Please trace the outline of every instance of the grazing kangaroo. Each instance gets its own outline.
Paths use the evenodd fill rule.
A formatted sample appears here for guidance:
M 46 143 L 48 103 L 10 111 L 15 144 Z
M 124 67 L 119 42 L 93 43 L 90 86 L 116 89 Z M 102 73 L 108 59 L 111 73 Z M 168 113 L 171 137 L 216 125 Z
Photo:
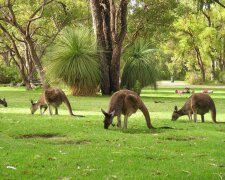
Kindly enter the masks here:
M 42 108 L 44 108 L 44 112 L 43 113 L 45 112 L 47 108 L 49 108 L 49 112 L 51 116 L 52 114 L 51 106 L 53 106 L 55 109 L 55 115 L 58 115 L 58 108 L 62 103 L 63 102 L 65 103 L 68 109 L 71 116 L 85 117 L 81 115 L 75 115 L 73 114 L 71 106 L 68 99 L 65 94 L 61 89 L 55 88 L 49 88 L 47 89 L 46 89 L 39 99 L 38 102 L 34 103 L 31 100 L 32 105 L 31 107 L 31 111 L 32 115 L 40 106 L 40 111 L 42 115 Z
M 124 124 L 123 128 L 127 128 L 128 121 L 128 117 L 132 115 L 134 113 L 139 109 L 141 110 L 145 117 L 148 128 L 154 128 L 151 123 L 149 113 L 146 107 L 138 95 L 138 94 L 132 91 L 128 90 L 122 90 L 115 92 L 112 96 L 109 105 L 108 112 L 105 112 L 102 108 L 101 110 L 105 117 L 104 120 L 104 128 L 107 129 L 112 124 L 113 120 L 114 117 L 117 116 L 117 121 L 118 119 L 117 126 L 121 128 L 121 114 L 125 115 L 124 116 Z
M 33 114 L 38 110 L 36 109 L 40 108 L 40 113 L 41 115 L 44 114 L 45 111 L 47 110 L 48 106 L 45 100 L 45 98 L 44 93 L 43 93 L 37 102 L 33 102 L 33 100 L 31 100 L 31 109 L 30 107 L 31 111 L 31 114 Z M 44 110 L 42 113 L 42 108 L 44 108 Z
M 1 104 L 6 107 L 7 107 L 7 103 L 5 98 L 1 99 L 0 100 L 0 104 Z
M 204 114 L 210 111 L 211 111 L 212 120 L 216 123 L 216 110 L 214 102 L 211 97 L 207 94 L 201 93 L 197 93 L 199 94 L 194 94 L 188 98 L 188 99 L 184 105 L 179 111 L 176 105 L 172 116 L 172 120 L 177 120 L 180 116 L 187 115 L 188 115 L 190 121 L 191 119 L 192 121 L 192 114 L 194 114 L 194 122 L 197 122 L 197 114 L 200 114 L 202 122 L 204 122 Z

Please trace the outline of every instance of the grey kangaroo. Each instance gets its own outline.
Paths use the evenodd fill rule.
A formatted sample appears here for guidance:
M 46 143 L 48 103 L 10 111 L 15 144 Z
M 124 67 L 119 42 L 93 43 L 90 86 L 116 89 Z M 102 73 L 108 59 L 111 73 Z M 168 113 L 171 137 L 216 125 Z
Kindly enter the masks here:
M 85 117 L 82 115 L 75 115 L 73 114 L 71 106 L 68 99 L 65 94 L 61 89 L 55 88 L 48 88 L 48 90 L 47 88 L 36 103 L 35 104 L 32 100 L 31 103 L 31 113 L 34 114 L 37 109 L 40 108 L 40 112 L 42 115 L 49 107 L 49 112 L 51 116 L 52 114 L 51 106 L 53 106 L 55 109 L 55 114 L 58 115 L 58 108 L 62 103 L 63 102 L 65 103 L 68 109 L 71 116 Z M 42 113 L 42 108 L 44 108 L 44 112 Z
M 112 124 L 113 120 L 114 117 L 117 116 L 117 121 L 118 119 L 117 126 L 121 128 L 121 116 L 123 113 L 124 117 L 124 124 L 123 128 L 127 128 L 128 121 L 128 117 L 132 115 L 134 113 L 139 109 L 141 110 L 145 117 L 146 122 L 149 129 L 152 128 L 154 128 L 151 123 L 149 113 L 146 107 L 138 95 L 138 94 L 132 91 L 128 90 L 122 90 L 115 92 L 112 96 L 109 105 L 108 110 L 106 113 L 102 108 L 101 110 L 105 117 L 103 123 L 104 121 L 104 128 L 107 129 Z
M 172 119 L 173 121 L 177 120 L 180 116 L 187 115 L 188 115 L 190 121 L 191 119 L 192 121 L 192 114 L 194 114 L 194 122 L 197 122 L 197 114 L 200 114 L 201 116 L 201 121 L 204 122 L 204 114 L 210 111 L 211 111 L 211 113 L 212 121 L 216 123 L 216 108 L 214 102 L 211 97 L 207 94 L 201 93 L 196 93 L 198 94 L 194 94 L 188 98 L 188 99 L 184 105 L 179 111 L 176 105 L 172 115 Z
M 8 106 L 5 98 L 1 99 L 0 100 L 0 104 L 1 104 L 6 107 Z

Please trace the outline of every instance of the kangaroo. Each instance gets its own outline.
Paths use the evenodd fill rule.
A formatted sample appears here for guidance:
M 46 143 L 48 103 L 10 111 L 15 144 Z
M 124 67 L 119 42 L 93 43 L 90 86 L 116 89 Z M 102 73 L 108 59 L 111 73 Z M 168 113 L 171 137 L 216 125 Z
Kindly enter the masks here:
M 73 114 L 71 106 L 68 99 L 65 94 L 61 89 L 55 88 L 50 88 L 46 89 L 39 99 L 37 103 L 30 102 L 32 103 L 31 110 L 32 115 L 40 106 L 41 115 L 42 114 L 46 111 L 47 108 L 49 108 L 49 112 L 51 116 L 52 114 L 51 106 L 53 106 L 55 109 L 55 115 L 58 115 L 58 108 L 62 103 L 63 102 L 65 103 L 68 109 L 71 116 L 85 117 L 82 115 L 75 115 Z M 42 113 L 42 108 L 44 108 L 44 112 Z
M 1 99 L 0 100 L 0 104 L 1 104 L 6 107 L 8 106 L 5 98 Z
M 146 122 L 149 129 L 152 128 L 154 128 L 151 123 L 149 113 L 146 107 L 138 95 L 138 94 L 132 91 L 128 90 L 121 90 L 114 93 L 111 98 L 108 109 L 108 112 L 105 112 L 102 108 L 101 110 L 105 117 L 103 123 L 104 121 L 104 128 L 107 129 L 112 124 L 113 120 L 114 117 L 117 116 L 117 126 L 121 128 L 121 114 L 125 115 L 124 116 L 124 124 L 123 128 L 127 128 L 128 121 L 128 117 L 135 113 L 139 109 L 141 110 L 145 117 Z
M 211 111 L 212 121 L 216 123 L 216 108 L 214 102 L 211 97 L 207 94 L 201 93 L 196 93 L 198 94 L 194 94 L 188 98 L 188 99 L 184 105 L 179 111 L 176 105 L 172 115 L 172 119 L 173 121 L 177 120 L 180 116 L 187 115 L 188 115 L 190 121 L 191 119 L 192 121 L 192 114 L 194 114 L 194 122 L 197 122 L 197 114 L 200 114 L 201 116 L 201 121 L 204 122 L 204 114 L 210 111 Z
M 31 100 L 31 109 L 30 107 L 31 111 L 31 114 L 33 114 L 38 110 L 36 109 L 40 108 L 40 113 L 41 115 L 44 114 L 45 111 L 47 110 L 48 106 L 45 100 L 45 98 L 44 93 L 43 93 L 37 102 L 33 102 L 33 100 Z M 42 108 L 44 108 L 44 110 L 42 113 Z

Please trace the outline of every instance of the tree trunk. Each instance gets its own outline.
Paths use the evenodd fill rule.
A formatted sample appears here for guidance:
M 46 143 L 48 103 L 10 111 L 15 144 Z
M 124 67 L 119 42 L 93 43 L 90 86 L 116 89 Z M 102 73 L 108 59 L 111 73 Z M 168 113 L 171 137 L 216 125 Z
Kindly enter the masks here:
M 49 87 L 49 85 L 46 81 L 45 77 L 45 73 L 40 60 L 37 55 L 37 53 L 34 46 L 34 42 L 32 41 L 31 37 L 27 36 L 25 40 L 26 40 L 27 43 L 30 50 L 30 54 L 34 64 L 38 73 L 42 84 L 45 90 L 46 89 Z
M 109 71 L 110 62 L 107 58 L 106 51 L 106 47 L 104 35 L 103 30 L 103 22 L 99 0 L 92 0 L 90 1 L 91 5 L 92 14 L 94 30 L 96 34 L 97 40 L 98 49 L 100 49 L 100 61 L 102 76 L 102 80 L 100 85 L 101 87 L 102 94 L 110 94 L 110 82 L 109 75 L 110 69 Z
M 212 55 L 210 55 L 211 59 L 211 67 L 210 71 L 211 75 L 211 81 L 214 81 L 215 79 L 215 61 Z
M 85 88 L 78 88 L 78 87 L 74 85 L 75 86 L 71 86 L 71 90 L 72 90 L 71 94 L 74 96 L 94 96 L 98 93 L 96 92 L 99 92 L 99 88 L 97 87 L 87 88 L 83 87 Z
M 116 6 L 114 0 L 91 0 L 90 2 L 92 13 L 93 24 L 97 39 L 97 43 L 100 50 L 101 67 L 102 75 L 101 88 L 102 94 L 106 94 L 108 95 L 114 92 L 119 90 L 120 86 L 119 82 L 120 72 L 120 60 L 122 48 L 122 44 L 125 36 L 126 35 L 127 23 L 126 19 L 127 15 L 127 8 L 128 0 L 121 0 L 116 10 Z
M 205 71 L 205 67 L 203 63 L 200 51 L 198 47 L 196 45 L 195 47 L 196 55 L 198 62 L 199 67 L 201 72 L 202 77 L 202 81 L 205 82 L 206 80 Z
M 122 49 L 120 45 L 116 45 L 113 50 L 112 60 L 111 67 L 110 73 L 111 72 L 110 76 L 111 84 L 111 91 L 114 92 L 118 91 L 118 90 L 120 87 L 120 65 L 121 49 Z

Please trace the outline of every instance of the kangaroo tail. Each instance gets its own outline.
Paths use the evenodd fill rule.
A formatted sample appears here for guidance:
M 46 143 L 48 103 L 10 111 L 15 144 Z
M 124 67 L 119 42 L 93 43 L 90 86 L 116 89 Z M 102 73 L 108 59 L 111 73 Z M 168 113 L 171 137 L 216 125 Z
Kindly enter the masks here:
M 211 112 L 211 116 L 214 123 L 217 123 L 216 118 L 216 109 L 215 104 L 212 100 Z
M 65 94 L 64 98 L 65 96 L 64 102 L 66 105 L 68 109 L 71 116 L 82 117 L 86 117 L 82 115 L 77 115 L 73 114 L 71 106 L 69 101 L 67 97 L 66 96 Z
M 146 107 L 143 102 L 141 102 L 141 106 L 139 108 L 142 112 L 144 114 L 147 125 L 148 128 L 150 129 L 154 129 L 154 128 L 151 123 L 150 116 L 148 109 Z

